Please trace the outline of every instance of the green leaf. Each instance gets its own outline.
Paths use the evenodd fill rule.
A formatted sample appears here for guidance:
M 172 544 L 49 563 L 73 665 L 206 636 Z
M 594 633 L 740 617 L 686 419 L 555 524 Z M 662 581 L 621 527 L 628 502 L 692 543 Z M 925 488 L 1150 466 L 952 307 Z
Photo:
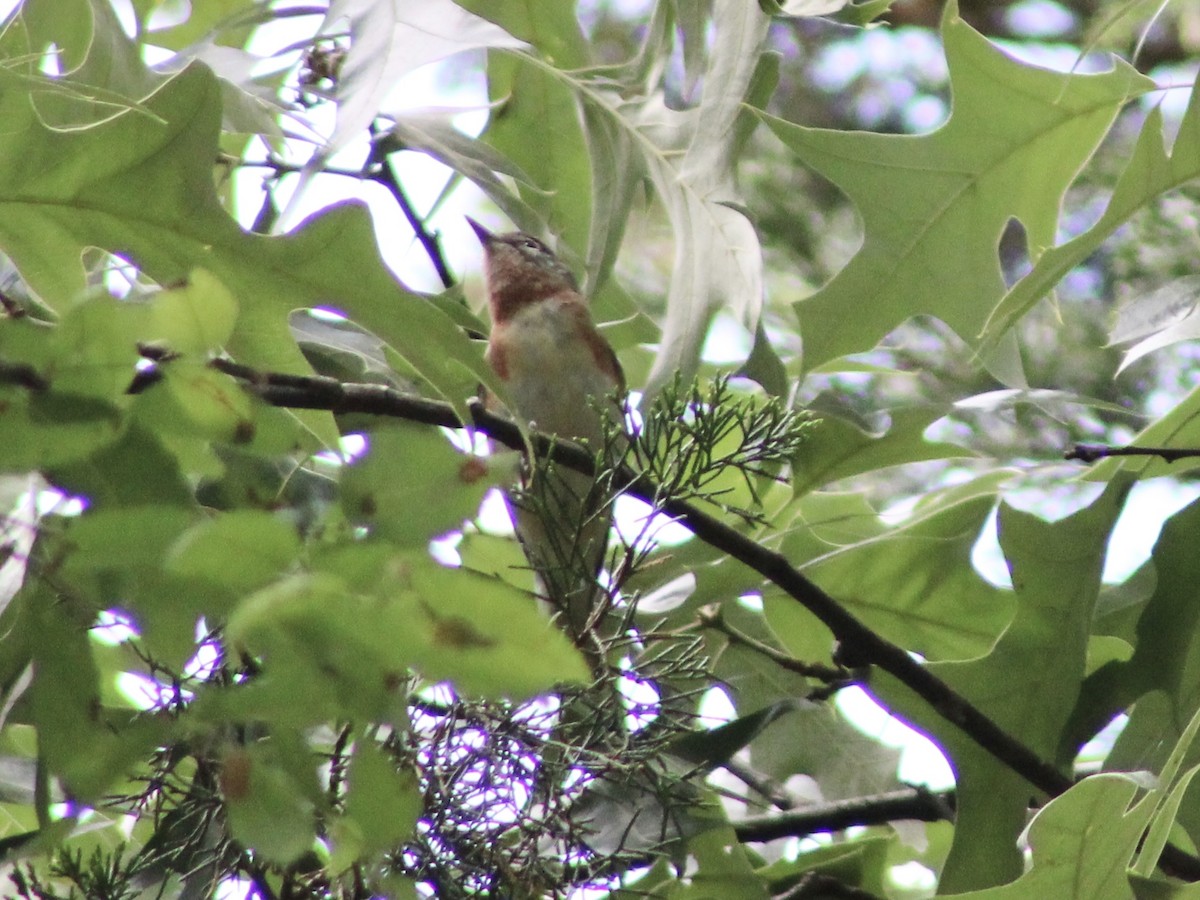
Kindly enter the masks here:
M 305 786 L 298 784 L 296 775 L 282 760 L 273 740 L 228 750 L 222 762 L 221 787 L 230 833 L 240 844 L 278 865 L 287 865 L 311 849 L 314 842 L 314 808 Z M 312 781 L 315 788 L 315 772 Z
M 335 859 L 353 849 L 351 859 L 364 858 L 396 846 L 411 837 L 423 805 L 423 797 L 414 772 L 398 770 L 397 762 L 369 738 L 364 737 L 357 742 L 349 769 L 345 817 L 336 823 L 342 835 L 342 841 L 349 847 L 335 849 Z
M 145 505 L 128 508 L 88 509 L 80 516 L 65 522 L 65 545 L 70 549 L 64 564 L 63 575 L 72 580 L 87 572 L 122 571 L 131 572 L 159 567 L 169 547 L 194 520 L 194 512 L 174 506 Z
M 518 540 L 513 536 L 501 536 L 472 530 L 465 532 L 457 548 L 463 567 L 485 576 L 498 577 L 531 594 L 535 590 L 533 573 Z
M 888 11 L 894 0 L 861 0 L 861 2 L 845 4 L 833 17 L 838 21 L 859 26 L 866 26 Z
M 57 391 L 108 400 L 114 400 L 124 394 L 132 379 L 139 356 L 136 344 L 143 331 L 146 311 L 135 304 L 125 303 L 105 294 L 90 294 L 68 308 L 53 335 L 54 357 L 46 373 Z
M 1200 900 L 1200 884 L 1182 884 L 1173 881 L 1169 881 L 1162 877 L 1146 878 L 1130 874 L 1129 881 L 1135 900 Z
M 974 456 L 972 451 L 950 443 L 925 441 L 924 433 L 932 423 L 942 417 L 942 411 L 917 408 L 892 410 L 890 428 L 883 434 L 868 433 L 839 418 L 822 415 L 807 432 L 806 439 L 794 463 L 793 489 L 797 495 L 837 480 L 898 465 L 926 460 Z
M 582 658 L 562 633 L 543 616 L 530 596 L 494 579 L 439 566 L 423 554 L 391 554 L 367 560 L 367 567 L 380 566 L 355 588 L 334 574 L 295 576 L 257 592 L 242 603 L 229 622 L 228 635 L 233 643 L 263 657 L 267 675 L 298 685 L 324 681 L 322 692 L 373 721 L 389 715 L 410 666 L 432 681 L 451 680 L 465 693 L 491 697 L 526 698 L 565 681 L 587 681 L 590 676 Z M 335 560 L 340 567 L 350 561 L 344 557 Z
M 99 0 L 25 0 L 0 38 L 8 46 L 0 47 L 0 55 L 6 59 L 5 73 L 26 84 L 28 106 L 45 126 L 63 132 L 87 128 L 132 112 L 148 113 L 141 102 L 164 78 L 146 67 L 140 59 L 138 47 L 127 37 L 111 4 Z M 57 50 L 61 70 L 69 74 L 69 78 L 45 78 L 37 71 L 42 51 L 52 46 Z
M 231 378 L 198 362 L 179 360 L 163 366 L 161 380 L 136 396 L 132 411 L 139 421 L 158 434 L 179 435 L 213 442 L 248 443 L 256 436 L 256 404 L 252 396 Z
M 782 781 L 798 774 L 811 777 L 820 788 L 822 798 L 828 801 L 847 799 L 899 789 L 902 785 L 896 776 L 901 750 L 883 744 L 826 704 L 806 703 L 797 710 L 776 723 L 751 745 L 751 761 L 756 769 Z M 829 752 L 830 747 L 840 748 L 834 755 Z
M 6 437 L 0 443 L 0 469 L 12 472 L 26 472 L 42 467 L 50 468 L 79 461 L 118 439 L 122 435 L 123 424 L 120 412 L 111 404 L 97 399 L 49 392 L 33 392 L 23 388 L 0 388 L 0 429 Z
M 181 50 L 198 42 L 203 38 L 214 31 L 223 23 L 242 13 L 252 10 L 255 5 L 254 0 L 207 0 L 201 4 L 194 4 L 185 20 L 167 29 L 159 29 L 144 37 L 155 46 L 176 50 Z M 146 0 L 135 0 L 135 7 L 147 7 Z M 222 40 L 215 43 L 222 44 L 228 43 Z
M 767 900 L 768 894 L 765 886 L 754 874 L 746 848 L 737 840 L 730 826 L 702 831 L 688 842 L 689 855 L 695 859 L 697 870 L 692 876 L 690 884 L 672 891 L 672 897 L 681 900 L 702 900 L 719 896 L 723 900 Z
M 168 452 L 156 436 L 134 423 L 121 432 L 118 440 L 102 444 L 88 456 L 48 467 L 47 479 L 67 492 L 85 496 L 93 507 L 155 505 L 194 506 L 191 488 L 182 475 L 175 457 Z
M 757 326 L 751 352 L 737 374 L 754 380 L 773 396 L 783 396 L 787 393 L 788 379 L 786 368 L 771 343 L 760 320 Z
M 165 561 L 165 570 L 169 575 L 221 585 L 235 592 L 248 592 L 264 586 L 285 573 L 295 562 L 300 550 L 300 542 L 293 525 L 269 513 L 252 510 L 241 510 L 222 514 L 187 531 L 174 543 Z
M 1128 900 L 1130 893 L 1125 877 L 1127 863 L 1148 821 L 1146 805 L 1132 803 L 1137 791 L 1136 782 L 1119 775 L 1100 775 L 1087 778 L 1040 810 L 1029 827 L 1029 844 L 1032 851 L 1032 868 L 1013 883 L 1001 887 L 958 894 L 972 900 L 1021 900 L 1053 897 L 1057 900 Z
M 60 778 L 70 795 L 85 803 L 98 800 L 108 787 L 122 777 L 128 768 L 168 737 L 171 725 L 164 719 L 143 718 L 122 723 L 105 719 L 100 705 L 98 675 L 87 632 L 86 610 L 73 609 L 47 591 L 38 589 L 33 606 L 32 639 L 34 681 L 29 695 L 32 719 L 37 728 L 39 757 L 52 775 Z
M 763 122 L 805 163 L 836 184 L 859 208 L 865 233 L 862 249 L 822 290 L 796 304 L 804 340 L 804 365 L 810 369 L 830 359 L 870 349 L 881 337 L 912 316 L 927 314 L 939 317 L 964 338 L 974 338 L 1005 291 L 996 245 L 1010 218 L 1024 225 L 1033 257 L 1054 243 L 1063 194 L 1102 139 L 1122 105 L 1155 85 L 1119 59 L 1110 72 L 1094 75 L 1062 74 L 1016 62 L 965 24 L 952 2 L 946 6 L 942 30 L 953 93 L 953 112 L 948 122 L 933 133 L 917 137 L 805 128 L 762 113 Z M 855 328 L 846 327 L 847 310 L 853 310 Z
M 0 160 L 0 246 L 43 300 L 60 309 L 85 285 L 80 253 L 89 246 L 120 252 L 161 284 L 176 283 L 201 267 L 228 288 L 241 310 L 226 348 L 242 362 L 267 370 L 310 371 L 289 331 L 288 317 L 293 309 L 322 306 L 339 309 L 384 340 L 445 398 L 463 410 L 478 381 L 491 382 L 494 377 L 480 353 L 450 319 L 425 300 L 403 290 L 380 260 L 369 218 L 361 205 L 345 204 L 313 216 L 288 235 L 267 237 L 245 233 L 219 205 L 212 179 L 221 109 L 219 85 L 205 67 L 193 65 L 168 81 L 146 101 L 153 116 L 125 115 L 87 130 L 61 134 L 42 125 L 23 102 L 25 88 L 0 74 L 0 107 L 9 123 Z M 331 445 L 338 437 L 328 416 L 309 413 L 303 420 Z
M 1163 850 L 1176 824 L 1176 819 L 1187 792 L 1200 767 L 1194 766 L 1178 777 L 1178 771 L 1165 767 L 1161 777 L 1170 787 L 1169 791 L 1164 790 L 1145 838 L 1138 851 L 1133 868 L 1138 875 L 1147 876 L 1153 874 Z M 1186 753 L 1189 748 L 1186 743 L 1195 738 L 1195 716 L 1192 724 L 1185 733 L 1176 749 L 1177 753 Z
M 411 583 L 416 602 L 407 640 L 415 665 L 427 678 L 452 680 L 465 692 L 483 696 L 529 697 L 565 682 L 588 683 L 592 677 L 581 655 L 560 630 L 550 623 L 531 597 L 500 580 L 428 563 L 412 568 Z
M 1054 758 L 1085 672 L 1087 646 L 1110 531 L 1122 506 L 1130 482 L 1112 485 L 1088 507 L 1054 524 L 1002 504 L 999 520 L 1000 542 L 1009 564 L 1018 605 L 1015 618 L 991 653 L 975 661 L 931 664 L 930 669 L 979 707 L 998 725 L 1045 759 Z M 958 801 L 954 843 L 940 885 L 947 892 L 975 889 L 1009 881 L 1023 870 L 1014 842 L 1025 822 L 1029 788 L 1023 780 L 943 720 L 933 720 L 917 711 L 924 706 L 888 675 L 872 681 L 873 689 L 934 734 L 952 761 L 956 774 Z
M 342 481 L 342 503 L 347 517 L 353 522 L 366 524 L 373 534 L 401 544 L 424 546 L 432 539 L 461 526 L 464 521 L 474 516 L 484 495 L 497 481 L 511 479 L 511 473 L 486 458 L 465 455 L 456 451 L 441 433 L 428 427 L 413 425 L 395 425 L 371 431 L 369 453 L 348 468 Z
M 590 63 L 589 48 L 581 31 L 575 4 L 572 0 L 530 0 L 517 4 L 498 4 L 483 0 L 462 0 L 459 5 L 486 19 L 495 23 L 514 36 L 530 43 L 550 62 L 563 69 L 583 68 Z
M 404 627 L 405 618 L 398 602 L 374 601 L 352 591 L 342 580 L 329 575 L 298 575 L 271 585 L 247 597 L 230 616 L 226 635 L 234 647 L 263 658 L 263 683 L 248 685 L 248 701 L 267 705 L 275 718 L 285 711 L 291 724 L 322 721 L 336 708 L 368 720 L 386 719 L 397 700 L 395 692 L 405 682 L 407 659 L 391 639 Z
M 159 292 L 153 299 L 148 338 L 163 340 L 171 350 L 184 354 L 202 354 L 220 349 L 234 333 L 238 312 L 237 302 L 223 283 L 202 268 L 191 272 L 185 284 Z
M 1041 246 L 1048 248 L 1037 260 L 1032 270 L 1009 291 L 988 317 L 983 332 L 986 343 L 994 343 L 1042 298 L 1072 269 L 1081 264 L 1097 250 L 1105 240 L 1135 213 L 1159 195 L 1182 185 L 1200 175 L 1200 92 L 1193 87 L 1188 105 L 1170 153 L 1167 149 L 1161 108 L 1156 106 L 1147 115 L 1136 145 L 1101 217 L 1091 228 L 1067 242 L 1053 247 L 1048 239 Z
M 1200 446 L 1200 388 L 1196 388 L 1167 413 L 1149 424 L 1130 442 L 1130 446 L 1184 448 Z M 1092 480 L 1109 480 L 1122 471 L 1134 473 L 1139 477 L 1145 479 L 1169 475 L 1179 476 L 1200 466 L 1200 457 L 1187 457 L 1171 462 L 1156 456 L 1128 457 L 1110 457 L 1100 460 L 1090 468 L 1086 477 Z
M 671 742 L 670 753 L 705 769 L 714 767 L 728 760 L 738 751 L 744 748 L 775 721 L 793 710 L 798 705 L 796 701 L 779 701 L 713 729 L 689 733 Z
M 1155 766 L 1163 761 L 1165 748 L 1176 742 L 1182 723 L 1200 701 L 1195 672 L 1196 630 L 1200 622 L 1200 609 L 1194 601 L 1194 587 L 1200 577 L 1200 560 L 1195 552 L 1195 537 L 1200 526 L 1200 500 L 1188 505 L 1165 522 L 1151 555 L 1156 577 L 1153 593 L 1138 616 L 1133 656 L 1127 661 L 1110 663 L 1085 682 L 1087 707 L 1093 711 L 1090 720 L 1101 725 L 1136 701 L 1131 720 L 1113 752 L 1113 763 L 1140 767 Z M 1147 701 L 1148 695 L 1160 690 L 1168 705 Z M 1091 736 L 1080 733 L 1075 740 Z
M 95 32 L 95 24 L 92 6 L 87 0 L 63 0 L 57 3 L 35 0 L 26 0 L 21 6 L 19 14 L 13 21 L 12 30 L 24 29 L 23 37 L 27 42 L 24 50 L 43 47 L 53 43 L 59 48 L 61 66 L 67 70 L 76 69 L 84 63 Z
M 598 111 L 593 104 L 584 104 L 582 112 L 583 134 L 590 155 L 592 181 L 590 193 L 592 200 L 585 265 L 584 289 L 590 294 L 607 279 L 616 260 L 641 173 L 638 157 L 628 133 L 617 126 L 611 117 Z
M 757 875 L 773 888 L 795 885 L 799 876 L 809 872 L 823 874 L 847 885 L 858 885 L 869 891 L 878 885 L 882 894 L 882 875 L 887 862 L 887 849 L 892 839 L 876 836 L 863 836 L 853 841 L 823 846 L 801 852 L 793 859 L 781 859 L 757 870 Z
M 579 107 L 574 84 L 562 73 L 546 64 L 522 55 L 495 53 L 489 55 L 488 70 L 489 96 L 504 105 L 492 119 L 484 136 L 487 143 L 516 164 L 532 180 L 533 188 L 519 181 L 520 197 L 539 214 L 559 239 L 558 254 L 571 263 L 572 249 L 587 246 L 591 204 L 591 166 L 581 130 Z M 518 227 L 538 234 L 543 223 L 516 221 Z M 552 135 L 553 140 L 529 141 L 531 132 Z
M 968 659 L 988 653 L 1012 617 L 1012 602 L 1005 592 L 990 585 L 973 568 L 970 556 L 995 503 L 994 492 L 1003 473 L 999 477 L 985 478 L 926 498 L 926 508 L 918 507 L 911 519 L 901 526 L 845 548 L 831 548 L 806 570 L 816 583 L 839 600 L 863 622 L 891 640 L 930 659 Z M 779 631 L 780 636 L 787 644 L 791 634 Z M 774 602 L 767 609 L 772 617 Z

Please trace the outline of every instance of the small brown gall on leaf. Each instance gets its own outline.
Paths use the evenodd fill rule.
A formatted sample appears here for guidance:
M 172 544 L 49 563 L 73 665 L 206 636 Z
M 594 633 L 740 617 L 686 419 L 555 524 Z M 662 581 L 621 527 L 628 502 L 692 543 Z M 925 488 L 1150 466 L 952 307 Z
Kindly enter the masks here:
M 389 693 L 398 691 L 406 687 L 409 681 L 407 673 L 390 671 L 384 673 L 384 687 Z
M 462 464 L 459 469 L 459 477 L 462 482 L 466 484 L 474 484 L 482 478 L 486 477 L 488 473 L 488 467 L 485 461 L 481 458 L 477 456 L 472 456 L 467 458 Z
M 388 574 L 397 584 L 401 589 L 410 589 L 412 586 L 412 567 L 409 561 L 402 556 L 397 556 L 390 560 L 388 567 Z
M 238 420 L 232 438 L 232 443 L 237 444 L 248 444 L 253 440 L 256 432 L 256 425 L 252 420 Z
M 495 641 L 476 630 L 470 622 L 460 617 L 445 617 L 434 620 L 433 639 L 436 645 L 452 649 L 487 648 L 495 645 Z
M 227 801 L 241 801 L 247 799 L 250 793 L 250 786 L 252 761 L 248 753 L 240 748 L 226 753 L 222 763 L 219 778 L 219 784 L 222 794 Z

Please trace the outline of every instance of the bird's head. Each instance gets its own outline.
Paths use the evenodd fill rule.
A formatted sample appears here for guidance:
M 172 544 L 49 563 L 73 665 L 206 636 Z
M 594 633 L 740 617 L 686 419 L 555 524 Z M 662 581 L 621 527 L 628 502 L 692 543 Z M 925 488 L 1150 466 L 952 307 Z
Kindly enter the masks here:
M 573 274 L 543 242 L 528 234 L 521 232 L 494 234 L 468 216 L 467 220 L 485 249 L 485 275 L 491 315 L 494 323 L 508 319 L 522 307 L 565 292 L 578 293 L 578 284 Z

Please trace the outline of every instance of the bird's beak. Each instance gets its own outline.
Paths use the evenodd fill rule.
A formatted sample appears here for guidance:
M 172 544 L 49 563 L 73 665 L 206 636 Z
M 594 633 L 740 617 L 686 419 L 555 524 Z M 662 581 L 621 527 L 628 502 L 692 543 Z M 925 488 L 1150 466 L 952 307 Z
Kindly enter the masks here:
M 492 242 L 494 235 L 487 229 L 468 215 L 465 219 L 477 236 L 482 245 L 487 246 Z

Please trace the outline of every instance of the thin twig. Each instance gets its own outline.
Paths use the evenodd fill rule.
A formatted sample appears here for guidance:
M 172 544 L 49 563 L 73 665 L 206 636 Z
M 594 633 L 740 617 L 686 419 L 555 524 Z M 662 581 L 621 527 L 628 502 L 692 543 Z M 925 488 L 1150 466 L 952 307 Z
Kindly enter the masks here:
M 1200 457 L 1200 448 L 1138 447 L 1134 446 L 1118 447 L 1111 447 L 1104 445 L 1077 444 L 1063 455 L 1066 460 L 1075 460 L 1090 463 L 1109 457 L 1136 456 L 1158 457 L 1169 463 L 1188 458 Z
M 808 677 L 814 678 L 832 684 L 846 685 L 853 681 L 855 675 L 848 668 L 827 666 L 819 663 L 808 663 L 742 632 L 726 621 L 720 604 L 711 604 L 698 611 L 698 620 L 702 626 L 717 631 L 726 637 L 730 643 L 745 647 L 769 659 L 781 668 Z
M 32 392 L 42 392 L 48 390 L 50 383 L 31 365 L 20 363 L 11 363 L 0 361 L 0 382 L 22 387 Z
M 390 193 L 428 256 L 445 289 L 452 287 L 455 281 L 440 245 L 439 236 L 428 229 L 400 184 L 380 144 L 376 143 L 371 152 L 364 170 L 332 167 L 322 169 L 322 173 L 372 181 L 380 185 Z M 303 171 L 304 167 L 271 157 L 263 161 L 243 161 L 239 165 L 267 168 L 278 174 L 291 174 Z
M 269 168 L 277 174 L 296 174 L 306 170 L 303 165 L 287 162 L 274 156 L 271 156 L 264 160 L 237 160 L 234 167 L 241 168 L 251 167 L 256 168 Z M 362 180 L 366 175 L 362 170 L 342 167 L 327 167 L 321 169 L 321 175 L 334 175 Z
M 796 802 L 777 781 L 766 775 L 756 771 L 734 759 L 730 759 L 721 764 L 721 768 L 727 771 L 779 810 L 791 810 L 796 806 Z
M 449 289 L 456 283 L 450 271 L 441 248 L 438 235 L 428 230 L 423 219 L 417 214 L 394 172 L 383 144 L 378 139 L 377 129 L 373 128 L 373 146 L 367 162 L 367 177 L 387 189 L 392 195 L 428 256 L 445 288 Z

